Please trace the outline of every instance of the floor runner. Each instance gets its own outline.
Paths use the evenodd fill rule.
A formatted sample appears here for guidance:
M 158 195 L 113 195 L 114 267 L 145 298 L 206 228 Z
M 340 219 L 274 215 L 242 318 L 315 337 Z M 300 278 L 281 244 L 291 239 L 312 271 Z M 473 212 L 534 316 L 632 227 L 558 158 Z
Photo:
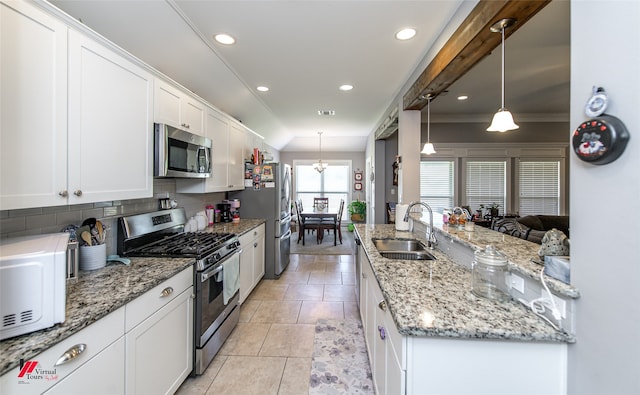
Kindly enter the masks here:
M 374 394 L 371 370 L 369 365 L 362 325 L 360 321 L 352 319 L 342 320 L 335 320 L 321 319 L 316 322 L 313 353 L 309 391 L 309 395 L 366 394 Z

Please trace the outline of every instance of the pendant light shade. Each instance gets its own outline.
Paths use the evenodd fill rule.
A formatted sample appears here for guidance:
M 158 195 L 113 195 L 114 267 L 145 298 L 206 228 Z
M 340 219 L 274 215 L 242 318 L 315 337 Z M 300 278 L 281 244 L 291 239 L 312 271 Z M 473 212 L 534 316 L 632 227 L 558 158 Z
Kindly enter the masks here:
M 427 97 L 427 130 L 428 136 L 427 143 L 425 143 L 421 152 L 421 154 L 431 155 L 432 154 L 436 153 L 434 146 L 430 141 L 430 106 L 431 96 L 430 93 Z
M 494 114 L 491 125 L 487 129 L 487 131 L 494 132 L 506 132 L 506 131 L 518 129 L 519 127 L 514 121 L 511 112 L 503 108 L 501 108 Z
M 319 161 L 313 164 L 313 168 L 319 173 L 321 173 L 326 169 L 328 165 L 327 163 L 323 163 L 321 159 L 321 139 L 322 131 L 318 132 L 319 136 Z
M 501 107 L 493 117 L 491 125 L 487 129 L 487 131 L 494 132 L 505 132 L 510 130 L 514 130 L 520 127 L 514 122 L 512 114 L 505 108 L 505 37 L 504 33 L 505 29 L 515 23 L 515 19 L 505 18 L 495 23 L 491 28 L 491 32 L 500 32 L 502 37 L 501 42 L 502 54 L 501 87 L 501 96 L 502 98 Z
M 432 154 L 436 153 L 434 146 L 432 143 L 425 143 L 421 152 L 421 154 L 431 155 Z

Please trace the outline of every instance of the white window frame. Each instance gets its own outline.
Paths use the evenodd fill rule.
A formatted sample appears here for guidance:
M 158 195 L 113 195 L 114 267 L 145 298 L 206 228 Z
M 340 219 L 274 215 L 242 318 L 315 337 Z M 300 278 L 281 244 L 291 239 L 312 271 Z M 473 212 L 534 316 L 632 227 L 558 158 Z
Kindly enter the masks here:
M 311 166 L 318 161 L 316 160 L 308 159 L 302 159 L 298 160 L 293 160 L 292 163 L 293 174 L 292 181 L 292 193 L 294 201 L 298 199 L 297 180 L 297 166 Z M 326 162 L 328 167 L 332 166 L 348 166 L 348 171 L 349 179 L 352 179 L 353 170 L 352 160 L 339 160 L 335 159 L 333 160 L 323 160 L 324 164 Z M 342 220 L 349 218 L 347 208 L 347 206 L 352 199 L 352 180 L 351 183 L 347 187 L 347 197 L 345 200 L 345 206 Z M 342 193 L 342 191 L 318 191 L 319 194 L 326 193 Z M 324 184 L 322 184 L 320 189 L 324 189 Z
M 423 157 L 421 158 L 421 162 L 451 162 L 453 166 L 452 175 L 452 195 L 453 207 L 446 207 L 449 209 L 453 208 L 458 200 L 458 196 L 459 162 L 457 158 L 451 157 Z M 428 203 L 423 197 L 420 193 L 420 200 L 424 202 Z M 434 212 L 443 212 L 440 210 L 436 207 L 434 207 Z M 420 180 L 422 177 L 422 172 L 420 169 Z M 421 184 L 420 190 L 422 186 Z
M 507 180 L 506 191 L 507 196 L 506 207 L 501 207 L 501 213 L 506 212 L 510 214 L 519 209 L 519 170 L 516 163 L 520 159 L 527 161 L 538 159 L 545 161 L 560 161 L 560 215 L 568 215 L 569 203 L 568 199 L 570 174 L 568 163 L 569 145 L 562 143 L 506 143 L 498 145 L 493 143 L 442 143 L 436 145 L 437 153 L 429 156 L 422 155 L 420 160 L 454 160 L 457 170 L 454 176 L 457 180 L 454 187 L 454 202 L 459 206 L 467 205 L 466 198 L 466 160 L 507 160 Z
M 514 181 L 518 188 L 518 192 L 514 198 L 514 206 L 520 208 L 520 194 L 519 190 L 520 180 L 520 162 L 559 162 L 559 210 L 558 215 L 566 215 L 567 209 L 566 204 L 567 182 L 566 177 L 567 179 L 566 159 L 561 157 L 520 157 L 515 159 Z
M 462 206 L 469 206 L 466 195 L 467 179 L 467 162 L 505 162 L 505 198 L 504 205 L 498 208 L 501 215 L 507 214 L 511 214 L 513 210 L 510 203 L 512 200 L 512 170 L 511 172 L 512 164 L 512 158 L 508 157 L 466 157 L 461 160 L 460 179 L 460 194 Z M 472 213 L 480 207 L 469 207 Z M 489 207 L 486 205 L 492 203 L 488 201 L 485 205 L 485 209 Z

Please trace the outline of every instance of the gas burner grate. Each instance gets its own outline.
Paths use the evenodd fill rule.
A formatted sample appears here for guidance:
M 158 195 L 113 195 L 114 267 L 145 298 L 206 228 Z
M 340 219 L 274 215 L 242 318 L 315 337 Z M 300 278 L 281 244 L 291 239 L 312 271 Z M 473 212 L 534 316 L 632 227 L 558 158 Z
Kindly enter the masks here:
M 230 233 L 199 233 L 189 232 L 174 234 L 169 237 L 165 237 L 151 244 L 136 249 L 135 253 L 151 256 L 155 255 L 164 256 L 190 256 L 199 257 L 214 251 L 236 236 Z

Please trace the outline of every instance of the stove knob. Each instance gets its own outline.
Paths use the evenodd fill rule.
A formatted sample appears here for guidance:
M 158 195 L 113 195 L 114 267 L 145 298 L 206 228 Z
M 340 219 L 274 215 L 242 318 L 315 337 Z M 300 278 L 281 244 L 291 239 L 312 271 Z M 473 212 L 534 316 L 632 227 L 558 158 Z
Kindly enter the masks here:
M 218 261 L 222 258 L 221 257 L 220 253 L 216 253 L 214 256 L 214 260 L 217 261 Z

